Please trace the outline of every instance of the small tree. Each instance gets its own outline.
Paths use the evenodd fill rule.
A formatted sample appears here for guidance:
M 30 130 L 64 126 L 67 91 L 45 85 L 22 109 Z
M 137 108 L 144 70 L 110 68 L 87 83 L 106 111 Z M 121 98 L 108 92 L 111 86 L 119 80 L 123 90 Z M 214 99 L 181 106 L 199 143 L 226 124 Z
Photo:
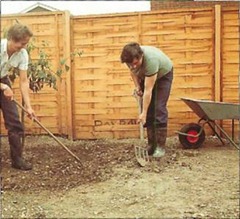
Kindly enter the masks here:
M 45 49 L 40 49 L 39 53 L 39 57 L 36 59 L 32 59 L 32 54 L 35 49 L 39 49 L 34 45 L 34 38 L 32 43 L 32 41 L 28 44 L 27 49 L 27 50 L 29 57 L 29 62 L 28 66 L 27 75 L 29 79 L 29 87 L 32 91 L 36 93 L 41 90 L 44 86 L 45 85 L 53 88 L 57 91 L 57 79 L 61 79 L 62 74 L 69 71 L 70 67 L 66 64 L 68 59 L 72 60 L 75 55 L 81 56 L 83 52 L 74 52 L 70 54 L 70 57 L 60 59 L 59 62 L 57 70 L 54 70 L 50 61 L 49 55 L 43 50 Z M 12 68 L 9 72 L 9 77 L 12 83 L 13 83 L 15 79 L 19 76 L 19 69 L 17 68 Z M 42 41 L 42 45 L 44 48 L 48 46 L 48 42 Z
M 35 93 L 39 92 L 45 85 L 51 87 L 56 90 L 57 90 L 57 79 L 61 80 L 61 78 L 62 74 L 69 71 L 70 67 L 66 64 L 68 59 L 73 60 L 73 57 L 77 56 L 81 56 L 83 52 L 82 51 L 78 52 L 74 52 L 70 54 L 70 57 L 60 59 L 59 62 L 57 70 L 53 69 L 53 68 L 49 58 L 49 55 L 43 50 L 45 49 L 40 49 L 39 53 L 39 57 L 36 59 L 32 59 L 32 54 L 35 49 L 39 49 L 34 45 L 34 39 L 30 42 L 27 47 L 27 51 L 29 56 L 29 62 L 28 66 L 27 75 L 29 79 L 29 88 Z M 19 75 L 19 69 L 15 68 L 11 68 L 9 72 L 9 77 L 12 83 L 14 83 L 14 81 Z M 21 114 L 21 120 L 24 126 L 24 117 L 25 113 L 22 109 Z M 43 48 L 47 47 L 48 43 L 44 41 L 42 43 Z M 23 134 L 22 143 L 24 145 L 25 136 Z M 24 102 L 22 98 L 22 105 L 24 105 Z

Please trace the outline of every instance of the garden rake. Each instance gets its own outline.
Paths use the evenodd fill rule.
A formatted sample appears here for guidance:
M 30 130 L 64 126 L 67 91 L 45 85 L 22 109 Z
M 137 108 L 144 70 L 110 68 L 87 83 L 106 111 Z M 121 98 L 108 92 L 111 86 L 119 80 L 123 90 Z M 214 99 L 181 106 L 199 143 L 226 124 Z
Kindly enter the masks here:
M 35 117 L 33 117 L 33 120 L 42 128 L 58 143 L 73 157 L 77 160 L 80 165 L 83 166 L 83 165 L 80 159 L 69 149 L 57 138 L 44 126 L 41 124 L 39 120 Z M 28 113 L 26 109 L 20 104 L 15 100 L 14 100 L 17 105 L 25 112 Z
M 144 148 L 139 146 L 134 146 L 134 150 L 136 159 L 138 163 L 141 167 L 143 167 L 150 161 L 147 149 Z M 141 114 L 142 110 L 142 108 L 143 98 L 137 94 L 135 89 L 133 95 L 135 97 L 137 101 L 139 114 Z M 141 123 L 139 123 L 140 133 L 140 139 L 143 140 L 144 140 L 144 133 L 143 124 Z

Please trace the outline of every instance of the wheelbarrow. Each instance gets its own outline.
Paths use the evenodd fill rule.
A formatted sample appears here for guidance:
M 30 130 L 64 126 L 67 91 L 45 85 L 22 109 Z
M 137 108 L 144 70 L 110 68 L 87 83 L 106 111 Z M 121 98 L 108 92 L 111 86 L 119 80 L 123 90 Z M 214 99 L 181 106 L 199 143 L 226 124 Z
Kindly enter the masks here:
M 182 144 L 183 148 L 188 149 L 196 149 L 200 147 L 203 143 L 205 139 L 205 134 L 204 127 L 207 123 L 211 129 L 222 143 L 224 146 L 224 142 L 221 137 L 221 133 L 227 139 L 228 139 L 231 144 L 239 150 L 239 146 L 234 140 L 234 121 L 240 119 L 240 104 L 229 103 L 223 102 L 218 102 L 206 100 L 201 100 L 186 98 L 179 98 L 187 105 L 191 108 L 196 115 L 200 118 L 197 123 L 190 123 L 183 126 L 180 131 L 177 131 L 180 143 Z M 232 138 L 226 132 L 215 120 L 223 120 L 226 119 L 232 119 Z

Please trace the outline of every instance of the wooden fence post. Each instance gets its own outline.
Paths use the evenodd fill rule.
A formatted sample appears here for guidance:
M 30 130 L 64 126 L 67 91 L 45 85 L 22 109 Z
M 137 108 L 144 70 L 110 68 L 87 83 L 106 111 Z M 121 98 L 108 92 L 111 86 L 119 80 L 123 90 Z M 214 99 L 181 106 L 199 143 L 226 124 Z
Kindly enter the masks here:
M 64 46 L 63 48 L 65 57 L 70 57 L 68 60 L 67 58 L 67 63 L 66 63 L 70 68 L 66 75 L 66 94 L 67 114 L 67 134 L 69 139 L 72 140 L 73 138 L 73 124 L 72 117 L 73 113 L 72 108 L 72 89 L 71 82 L 72 84 L 71 75 L 72 75 L 71 70 L 72 72 L 71 64 L 71 36 L 70 19 L 70 15 L 69 11 L 65 11 L 64 16 L 64 25 L 63 34 Z
M 215 55 L 214 53 L 215 59 L 215 68 L 214 77 L 215 81 L 214 88 L 215 88 L 214 93 L 214 100 L 217 101 L 221 101 L 222 97 L 221 90 L 221 24 L 222 26 L 221 19 L 221 5 L 215 5 Z
M 221 32 L 221 24 L 222 26 L 221 19 L 221 5 L 215 5 L 215 46 L 214 44 L 215 49 L 215 53 L 214 55 L 215 61 L 214 83 L 214 100 L 217 101 L 221 101 L 222 99 L 222 93 L 221 82 L 222 78 L 221 71 L 221 62 L 222 64 L 221 55 Z M 222 121 L 217 121 L 217 124 L 221 126 L 219 127 L 222 127 Z M 221 136 L 221 134 L 219 130 L 215 127 L 215 131 Z

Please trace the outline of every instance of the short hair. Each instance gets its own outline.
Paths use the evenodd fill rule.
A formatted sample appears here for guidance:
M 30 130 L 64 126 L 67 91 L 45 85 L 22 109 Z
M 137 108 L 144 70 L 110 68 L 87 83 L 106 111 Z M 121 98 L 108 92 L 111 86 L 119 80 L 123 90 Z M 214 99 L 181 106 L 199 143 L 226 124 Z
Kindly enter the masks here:
M 17 24 L 12 25 L 9 29 L 7 33 L 7 39 L 9 40 L 11 39 L 17 42 L 18 42 L 26 38 L 27 37 L 32 37 L 33 35 L 32 31 L 25 25 L 19 23 L 15 23 Z
M 133 43 L 130 43 L 124 46 L 121 54 L 121 62 L 124 63 L 132 63 L 135 58 L 138 59 L 140 59 L 143 53 L 143 52 L 139 44 L 135 42 L 131 42 Z

